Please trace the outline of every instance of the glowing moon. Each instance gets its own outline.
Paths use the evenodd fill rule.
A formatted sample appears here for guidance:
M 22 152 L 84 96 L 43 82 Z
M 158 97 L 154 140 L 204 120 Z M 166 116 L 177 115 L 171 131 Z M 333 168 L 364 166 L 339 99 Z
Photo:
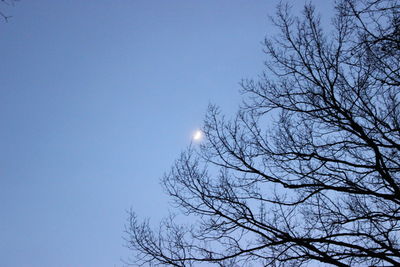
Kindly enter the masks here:
M 203 132 L 201 130 L 197 130 L 193 135 L 193 140 L 198 141 L 200 141 L 203 137 Z

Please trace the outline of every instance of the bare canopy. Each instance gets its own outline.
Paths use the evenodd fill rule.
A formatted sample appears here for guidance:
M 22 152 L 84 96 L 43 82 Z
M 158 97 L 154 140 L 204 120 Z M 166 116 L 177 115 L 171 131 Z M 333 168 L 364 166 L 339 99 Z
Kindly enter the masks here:
M 163 180 L 163 185 L 177 207 L 177 213 L 188 216 L 192 223 L 178 223 L 173 215 L 162 222 L 158 231 L 151 229 L 148 221 L 140 222 L 132 212 L 126 234 L 128 245 L 134 252 L 134 263 L 146 265 L 198 266 L 212 264 L 223 266 L 305 266 L 314 262 L 339 266 L 400 266 L 400 96 L 400 3 L 396 0 L 337 0 L 330 30 L 323 29 L 312 5 L 306 5 L 301 16 L 293 16 L 288 5 L 280 4 L 273 21 L 281 33 L 264 41 L 267 58 L 265 74 L 257 81 L 243 81 L 243 90 L 246 94 L 243 106 L 232 120 L 224 119 L 217 107 L 210 107 L 203 129 L 205 139 L 198 150 L 190 146 L 181 156 Z

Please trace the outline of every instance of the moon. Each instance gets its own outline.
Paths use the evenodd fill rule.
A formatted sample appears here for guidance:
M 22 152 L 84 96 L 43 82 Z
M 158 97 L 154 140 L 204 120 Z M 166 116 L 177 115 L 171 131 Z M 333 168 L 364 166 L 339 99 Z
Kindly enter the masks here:
M 203 138 L 203 132 L 201 130 L 197 130 L 193 135 L 193 140 L 198 141 L 202 140 Z

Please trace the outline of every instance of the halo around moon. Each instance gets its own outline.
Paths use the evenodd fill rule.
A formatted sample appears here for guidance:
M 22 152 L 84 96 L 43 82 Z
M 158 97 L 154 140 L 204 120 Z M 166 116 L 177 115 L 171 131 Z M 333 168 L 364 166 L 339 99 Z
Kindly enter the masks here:
M 196 130 L 193 135 L 192 137 L 194 141 L 200 141 L 202 140 L 204 135 L 202 131 L 200 130 Z

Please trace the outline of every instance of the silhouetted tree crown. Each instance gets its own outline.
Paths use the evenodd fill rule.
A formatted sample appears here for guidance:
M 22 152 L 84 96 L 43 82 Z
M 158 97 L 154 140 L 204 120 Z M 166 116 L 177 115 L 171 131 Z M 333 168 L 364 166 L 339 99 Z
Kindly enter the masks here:
M 198 148 L 190 147 L 183 153 L 163 180 L 164 187 L 175 203 L 178 213 L 189 216 L 193 224 L 178 224 L 173 215 L 162 222 L 158 231 L 152 230 L 147 221 L 140 222 L 132 212 L 126 235 L 129 247 L 135 252 L 134 263 L 146 265 L 197 266 L 212 264 L 222 266 L 305 266 L 311 263 L 328 264 L 339 266 L 400 266 L 400 97 L 400 3 L 396 0 L 340 0 L 335 3 L 335 13 L 329 30 L 324 30 L 312 5 L 306 5 L 300 17 L 293 16 L 288 5 L 280 4 L 273 21 L 281 34 L 265 40 L 266 69 L 259 81 L 244 81 L 241 86 L 246 94 L 243 106 L 232 120 L 226 120 L 217 107 L 210 106 L 204 125 L 205 140 Z

